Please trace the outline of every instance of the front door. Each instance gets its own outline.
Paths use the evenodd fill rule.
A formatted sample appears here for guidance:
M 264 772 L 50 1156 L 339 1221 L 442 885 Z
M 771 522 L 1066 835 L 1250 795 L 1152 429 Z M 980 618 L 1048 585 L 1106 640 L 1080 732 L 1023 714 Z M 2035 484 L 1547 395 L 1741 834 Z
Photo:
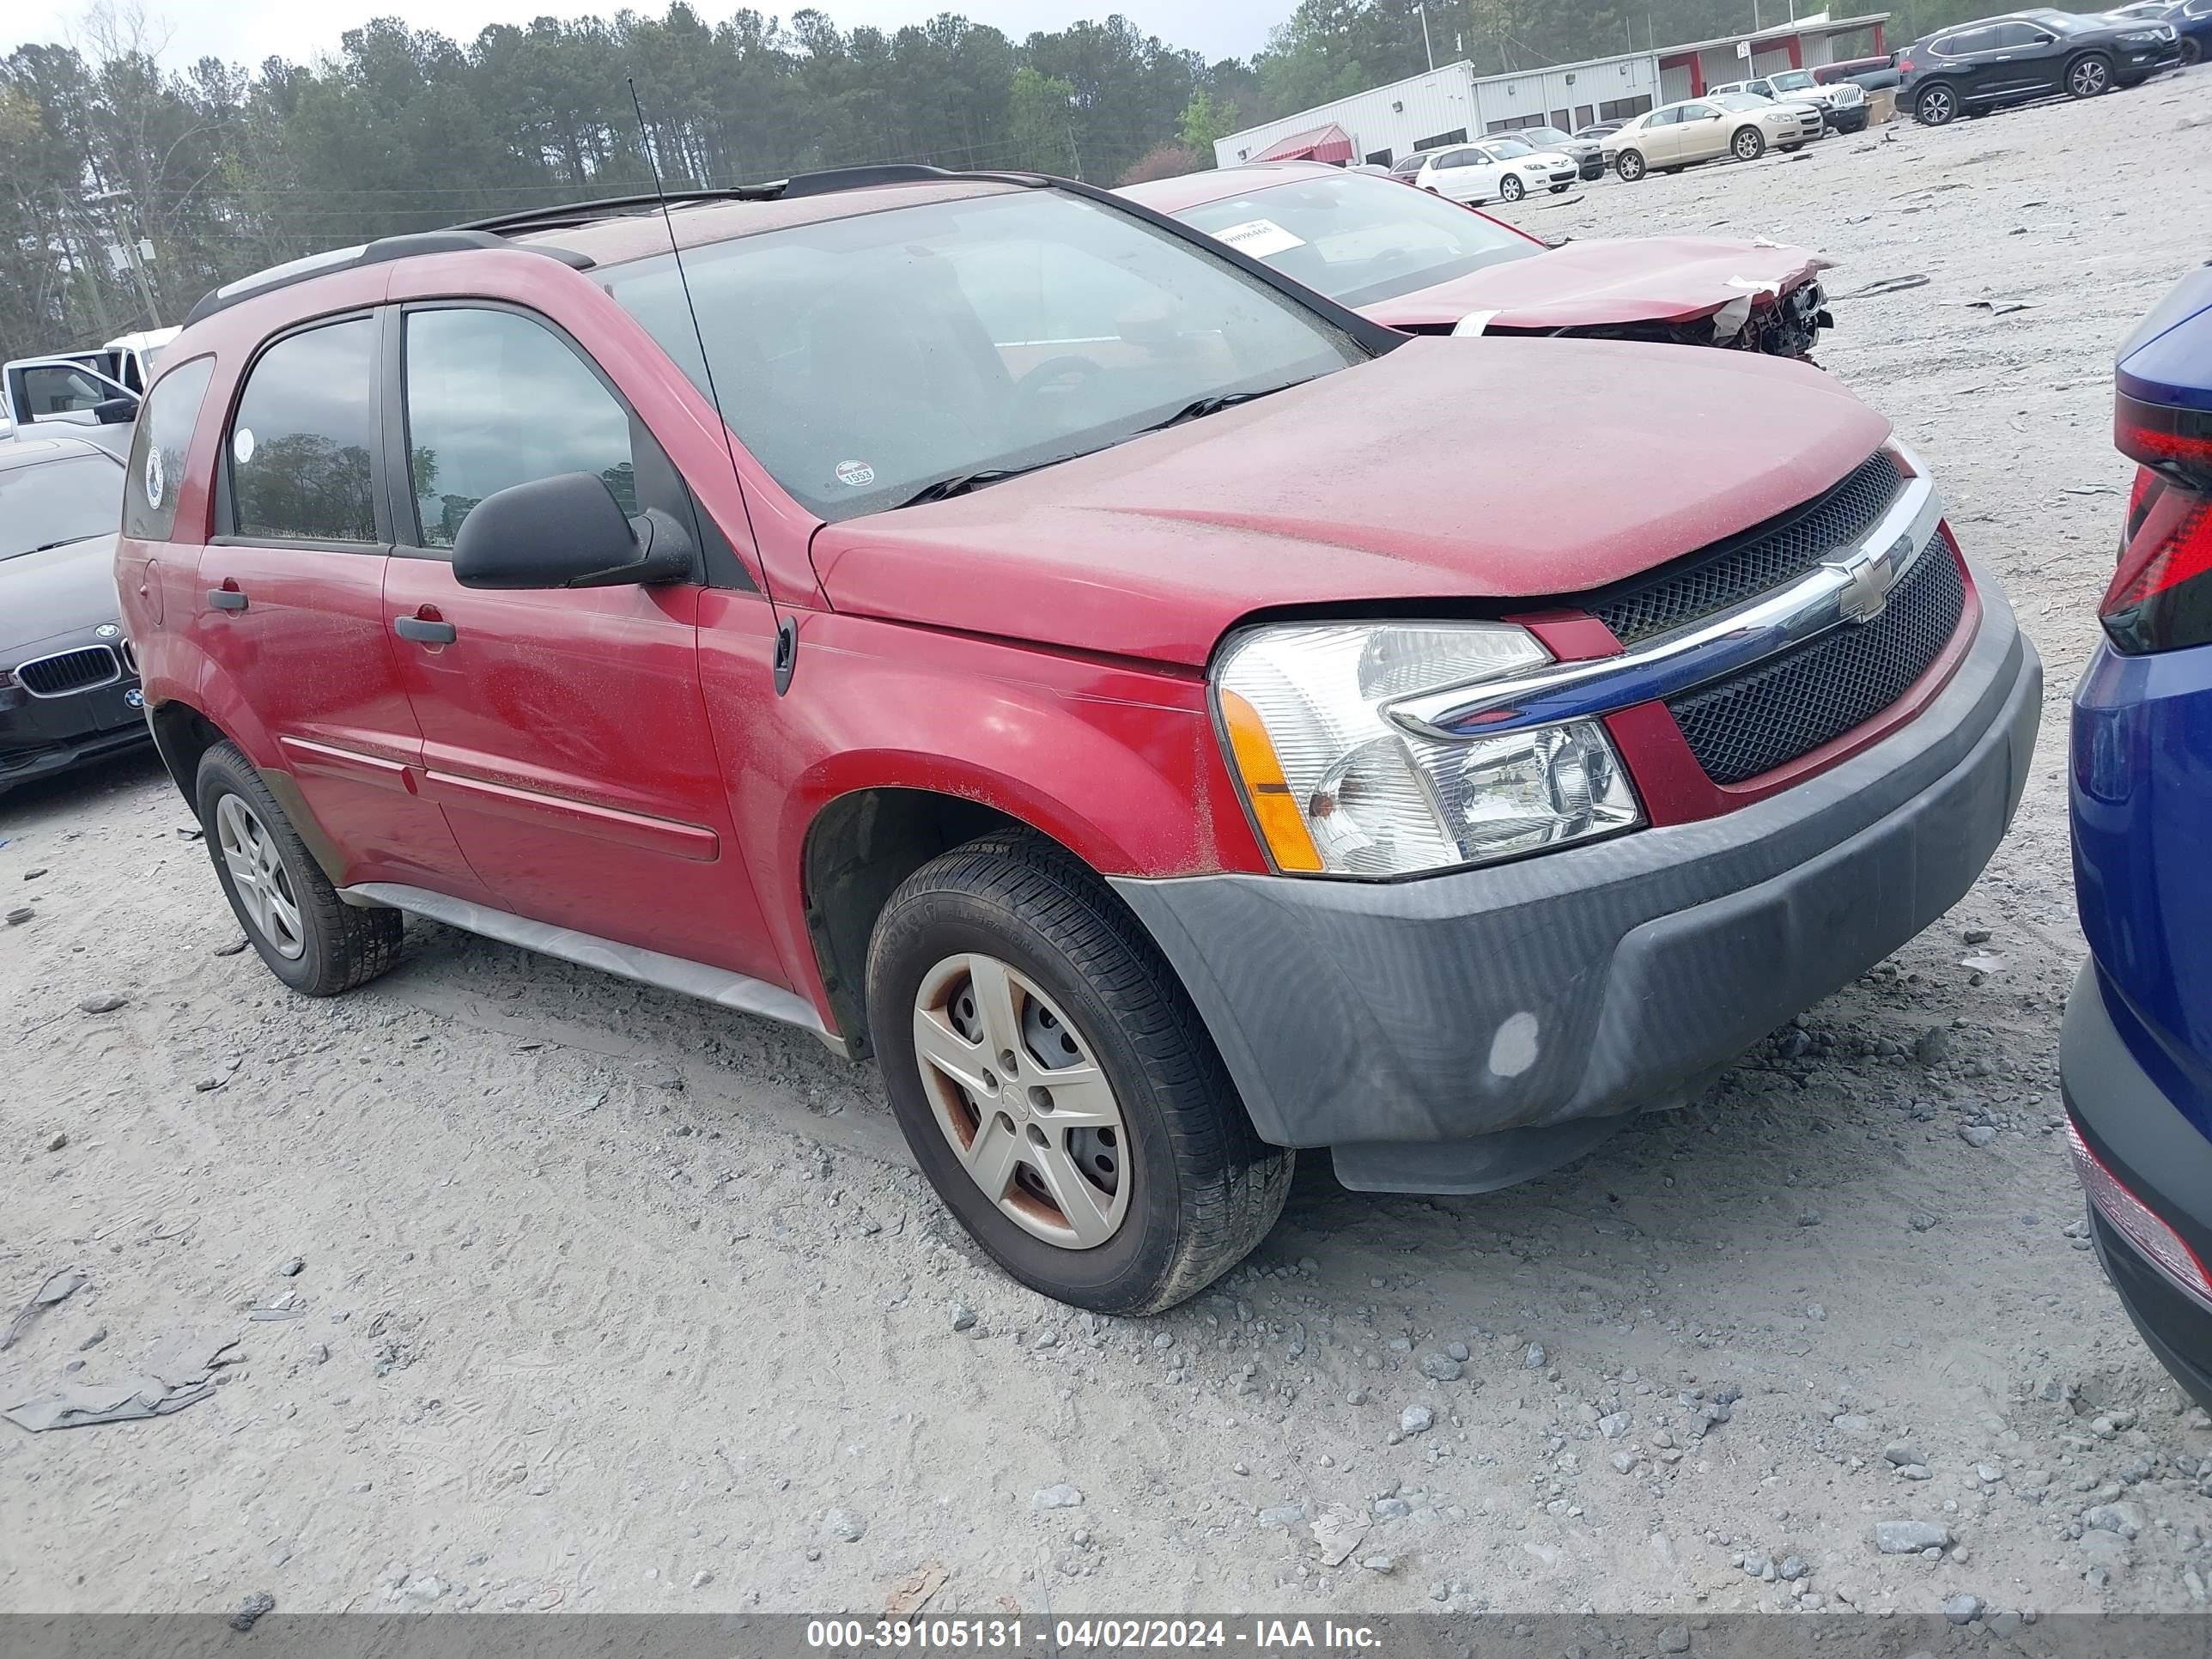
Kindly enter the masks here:
M 1719 110 L 1705 103 L 1694 103 L 1684 106 L 1679 113 L 1673 157 L 1676 162 L 1691 162 L 1709 160 L 1727 153 L 1730 126 Z
M 384 620 L 423 735 L 424 793 L 441 805 L 459 841 L 505 910 L 537 921 L 764 978 L 779 978 L 738 850 L 700 683 L 696 625 L 702 590 L 698 582 L 538 591 L 464 589 L 449 564 L 455 537 L 477 502 L 500 489 L 573 471 L 598 475 L 629 514 L 662 509 L 693 528 L 690 499 L 659 446 L 572 344 L 539 319 L 512 309 L 426 305 L 401 314 L 409 501 L 395 493 L 392 512 L 404 520 L 385 588 Z
M 250 368 L 226 433 L 220 462 L 215 535 L 201 551 L 191 627 L 210 666 L 203 693 L 217 723 L 265 734 L 251 741 L 273 790 L 298 794 L 300 828 L 338 884 L 376 880 L 427 886 L 486 902 L 438 807 L 415 791 L 408 773 L 421 762 L 422 735 L 386 641 L 382 589 L 390 553 L 377 505 L 378 321 L 365 313 L 283 336 Z

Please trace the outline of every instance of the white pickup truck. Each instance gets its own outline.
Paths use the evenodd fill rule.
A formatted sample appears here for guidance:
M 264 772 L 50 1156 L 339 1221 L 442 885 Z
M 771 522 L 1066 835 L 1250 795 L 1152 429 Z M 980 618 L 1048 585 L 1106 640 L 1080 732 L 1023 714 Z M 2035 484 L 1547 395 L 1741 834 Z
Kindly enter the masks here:
M 1854 132 L 1864 130 L 1870 117 L 1864 90 L 1852 81 L 1841 80 L 1826 85 L 1818 82 L 1810 70 L 1794 69 L 1747 80 L 1708 88 L 1708 94 L 1742 92 L 1781 101 L 1806 103 L 1820 109 L 1826 125 L 1833 131 Z

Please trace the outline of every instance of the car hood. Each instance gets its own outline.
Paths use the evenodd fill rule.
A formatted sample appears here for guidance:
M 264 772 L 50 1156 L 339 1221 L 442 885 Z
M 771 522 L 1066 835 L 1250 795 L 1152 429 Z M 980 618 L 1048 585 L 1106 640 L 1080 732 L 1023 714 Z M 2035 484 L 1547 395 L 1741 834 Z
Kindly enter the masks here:
M 12 667 L 27 652 L 51 641 L 118 620 L 119 610 L 114 570 L 115 536 L 100 535 L 55 548 L 0 560 L 0 664 Z
M 1788 293 L 1831 263 L 1803 248 L 1719 239 L 1677 237 L 1572 242 L 1534 256 L 1492 265 L 1442 284 L 1361 307 L 1364 315 L 1397 329 L 1449 327 L 1472 312 L 1493 312 L 1491 327 L 1544 329 L 1658 321 L 1690 321 L 1711 314 L 1746 293 Z
M 1625 579 L 1797 506 L 1838 480 L 1879 447 L 1890 429 L 1883 418 L 1817 370 L 1764 356 L 1615 342 L 1415 339 L 1380 358 L 1265 398 L 945 501 L 823 526 L 812 540 L 816 570 L 837 610 L 1111 655 L 1200 666 L 1229 626 L 1261 610 L 1468 599 L 1510 601 L 1576 592 Z

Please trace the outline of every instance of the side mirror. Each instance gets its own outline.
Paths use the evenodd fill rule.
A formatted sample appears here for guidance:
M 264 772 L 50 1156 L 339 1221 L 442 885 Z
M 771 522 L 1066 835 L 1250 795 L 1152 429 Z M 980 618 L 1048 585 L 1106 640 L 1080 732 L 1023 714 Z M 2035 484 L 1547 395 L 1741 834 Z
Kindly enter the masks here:
M 685 580 L 694 573 L 694 554 L 690 538 L 666 515 L 648 511 L 635 519 L 626 516 L 603 478 L 579 471 L 512 486 L 484 498 L 468 513 L 455 539 L 453 564 L 456 581 L 465 587 L 501 590 L 571 588 L 651 584 Z
M 104 425 L 127 424 L 136 420 L 141 399 L 132 395 L 119 395 L 102 401 L 92 407 L 96 423 Z

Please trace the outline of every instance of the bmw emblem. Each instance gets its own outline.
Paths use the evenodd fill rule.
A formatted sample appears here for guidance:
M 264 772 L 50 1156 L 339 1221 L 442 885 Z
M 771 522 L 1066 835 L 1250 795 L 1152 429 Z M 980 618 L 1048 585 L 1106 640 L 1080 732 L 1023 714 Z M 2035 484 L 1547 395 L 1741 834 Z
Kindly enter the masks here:
M 135 687 L 125 690 L 124 699 L 127 706 L 135 708 L 143 708 L 144 701 L 143 691 Z
M 119 631 L 118 625 L 112 623 L 100 625 L 95 630 L 97 637 L 104 640 L 112 639 L 117 636 Z

